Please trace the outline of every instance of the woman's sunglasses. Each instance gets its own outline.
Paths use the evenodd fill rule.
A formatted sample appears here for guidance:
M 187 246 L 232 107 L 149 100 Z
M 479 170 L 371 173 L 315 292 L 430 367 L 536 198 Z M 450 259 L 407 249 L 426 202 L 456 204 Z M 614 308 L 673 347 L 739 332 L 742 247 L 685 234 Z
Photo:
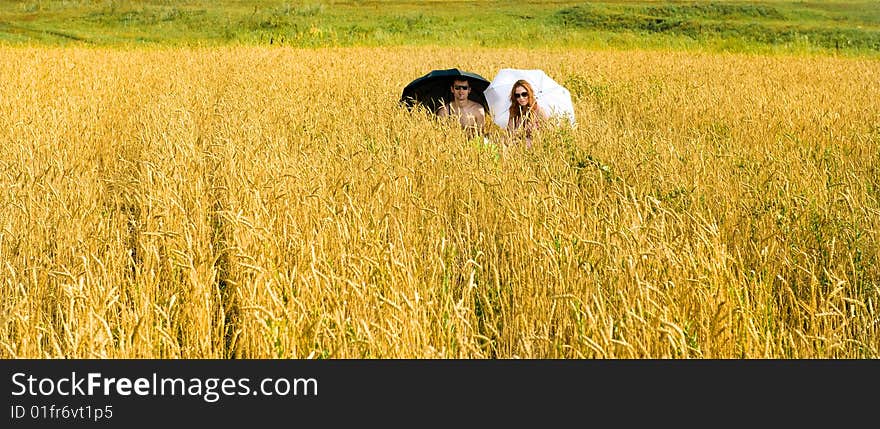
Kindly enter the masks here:
M 515 98 L 524 98 L 528 97 L 529 93 L 527 92 L 522 92 L 520 93 L 515 93 Z
M 456 85 L 453 87 L 457 90 L 468 90 L 469 88 L 469 86 Z

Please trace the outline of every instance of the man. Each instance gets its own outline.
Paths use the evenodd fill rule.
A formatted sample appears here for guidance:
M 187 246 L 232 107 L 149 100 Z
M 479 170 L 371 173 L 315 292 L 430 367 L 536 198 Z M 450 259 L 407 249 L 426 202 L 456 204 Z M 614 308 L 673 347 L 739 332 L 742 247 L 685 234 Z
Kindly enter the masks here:
M 441 117 L 446 117 L 453 116 L 457 117 L 462 128 L 466 130 L 470 136 L 479 135 L 483 133 L 483 129 L 485 122 L 485 109 L 481 104 L 469 99 L 469 95 L 473 89 L 466 78 L 455 78 L 450 88 L 453 95 L 453 99 L 450 103 L 445 103 L 437 110 L 437 115 Z

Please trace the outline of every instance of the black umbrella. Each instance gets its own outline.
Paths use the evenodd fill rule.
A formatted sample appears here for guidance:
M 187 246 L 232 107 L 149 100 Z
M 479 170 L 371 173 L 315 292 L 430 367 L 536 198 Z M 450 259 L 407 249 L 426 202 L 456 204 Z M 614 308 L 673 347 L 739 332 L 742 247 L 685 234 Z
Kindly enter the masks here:
M 411 109 L 417 104 L 421 104 L 433 112 L 441 105 L 452 100 L 450 87 L 455 78 L 467 78 L 472 89 L 468 98 L 486 107 L 487 103 L 483 92 L 489 86 L 490 82 L 480 75 L 469 72 L 464 72 L 452 67 L 452 69 L 434 70 L 414 80 L 405 87 L 400 100 L 407 108 Z

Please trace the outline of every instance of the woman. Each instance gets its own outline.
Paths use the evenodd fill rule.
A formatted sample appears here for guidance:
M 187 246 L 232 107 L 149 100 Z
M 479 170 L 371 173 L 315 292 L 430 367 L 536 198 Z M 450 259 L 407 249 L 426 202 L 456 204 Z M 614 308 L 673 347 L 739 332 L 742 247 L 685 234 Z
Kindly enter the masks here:
M 509 109 L 509 117 L 507 125 L 507 130 L 511 136 L 519 138 L 524 138 L 530 147 L 533 133 L 541 127 L 543 122 L 550 117 L 545 110 L 537 104 L 533 88 L 529 82 L 525 80 L 517 80 L 513 86 L 510 95 L 511 106 Z

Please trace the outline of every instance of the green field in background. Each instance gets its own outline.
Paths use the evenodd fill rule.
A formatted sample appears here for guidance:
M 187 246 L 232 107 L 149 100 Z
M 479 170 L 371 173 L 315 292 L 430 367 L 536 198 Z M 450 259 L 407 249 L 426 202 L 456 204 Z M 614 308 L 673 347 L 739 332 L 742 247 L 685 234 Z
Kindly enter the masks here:
M 841 52 L 849 54 L 880 54 L 880 1 L 611 1 L 597 2 L 489 0 L 483 1 L 280 1 L 136 0 L 48 1 L 0 1 L 0 44 L 168 45 L 278 44 L 299 47 L 418 45 L 509 47 L 673 48 L 744 52 Z

